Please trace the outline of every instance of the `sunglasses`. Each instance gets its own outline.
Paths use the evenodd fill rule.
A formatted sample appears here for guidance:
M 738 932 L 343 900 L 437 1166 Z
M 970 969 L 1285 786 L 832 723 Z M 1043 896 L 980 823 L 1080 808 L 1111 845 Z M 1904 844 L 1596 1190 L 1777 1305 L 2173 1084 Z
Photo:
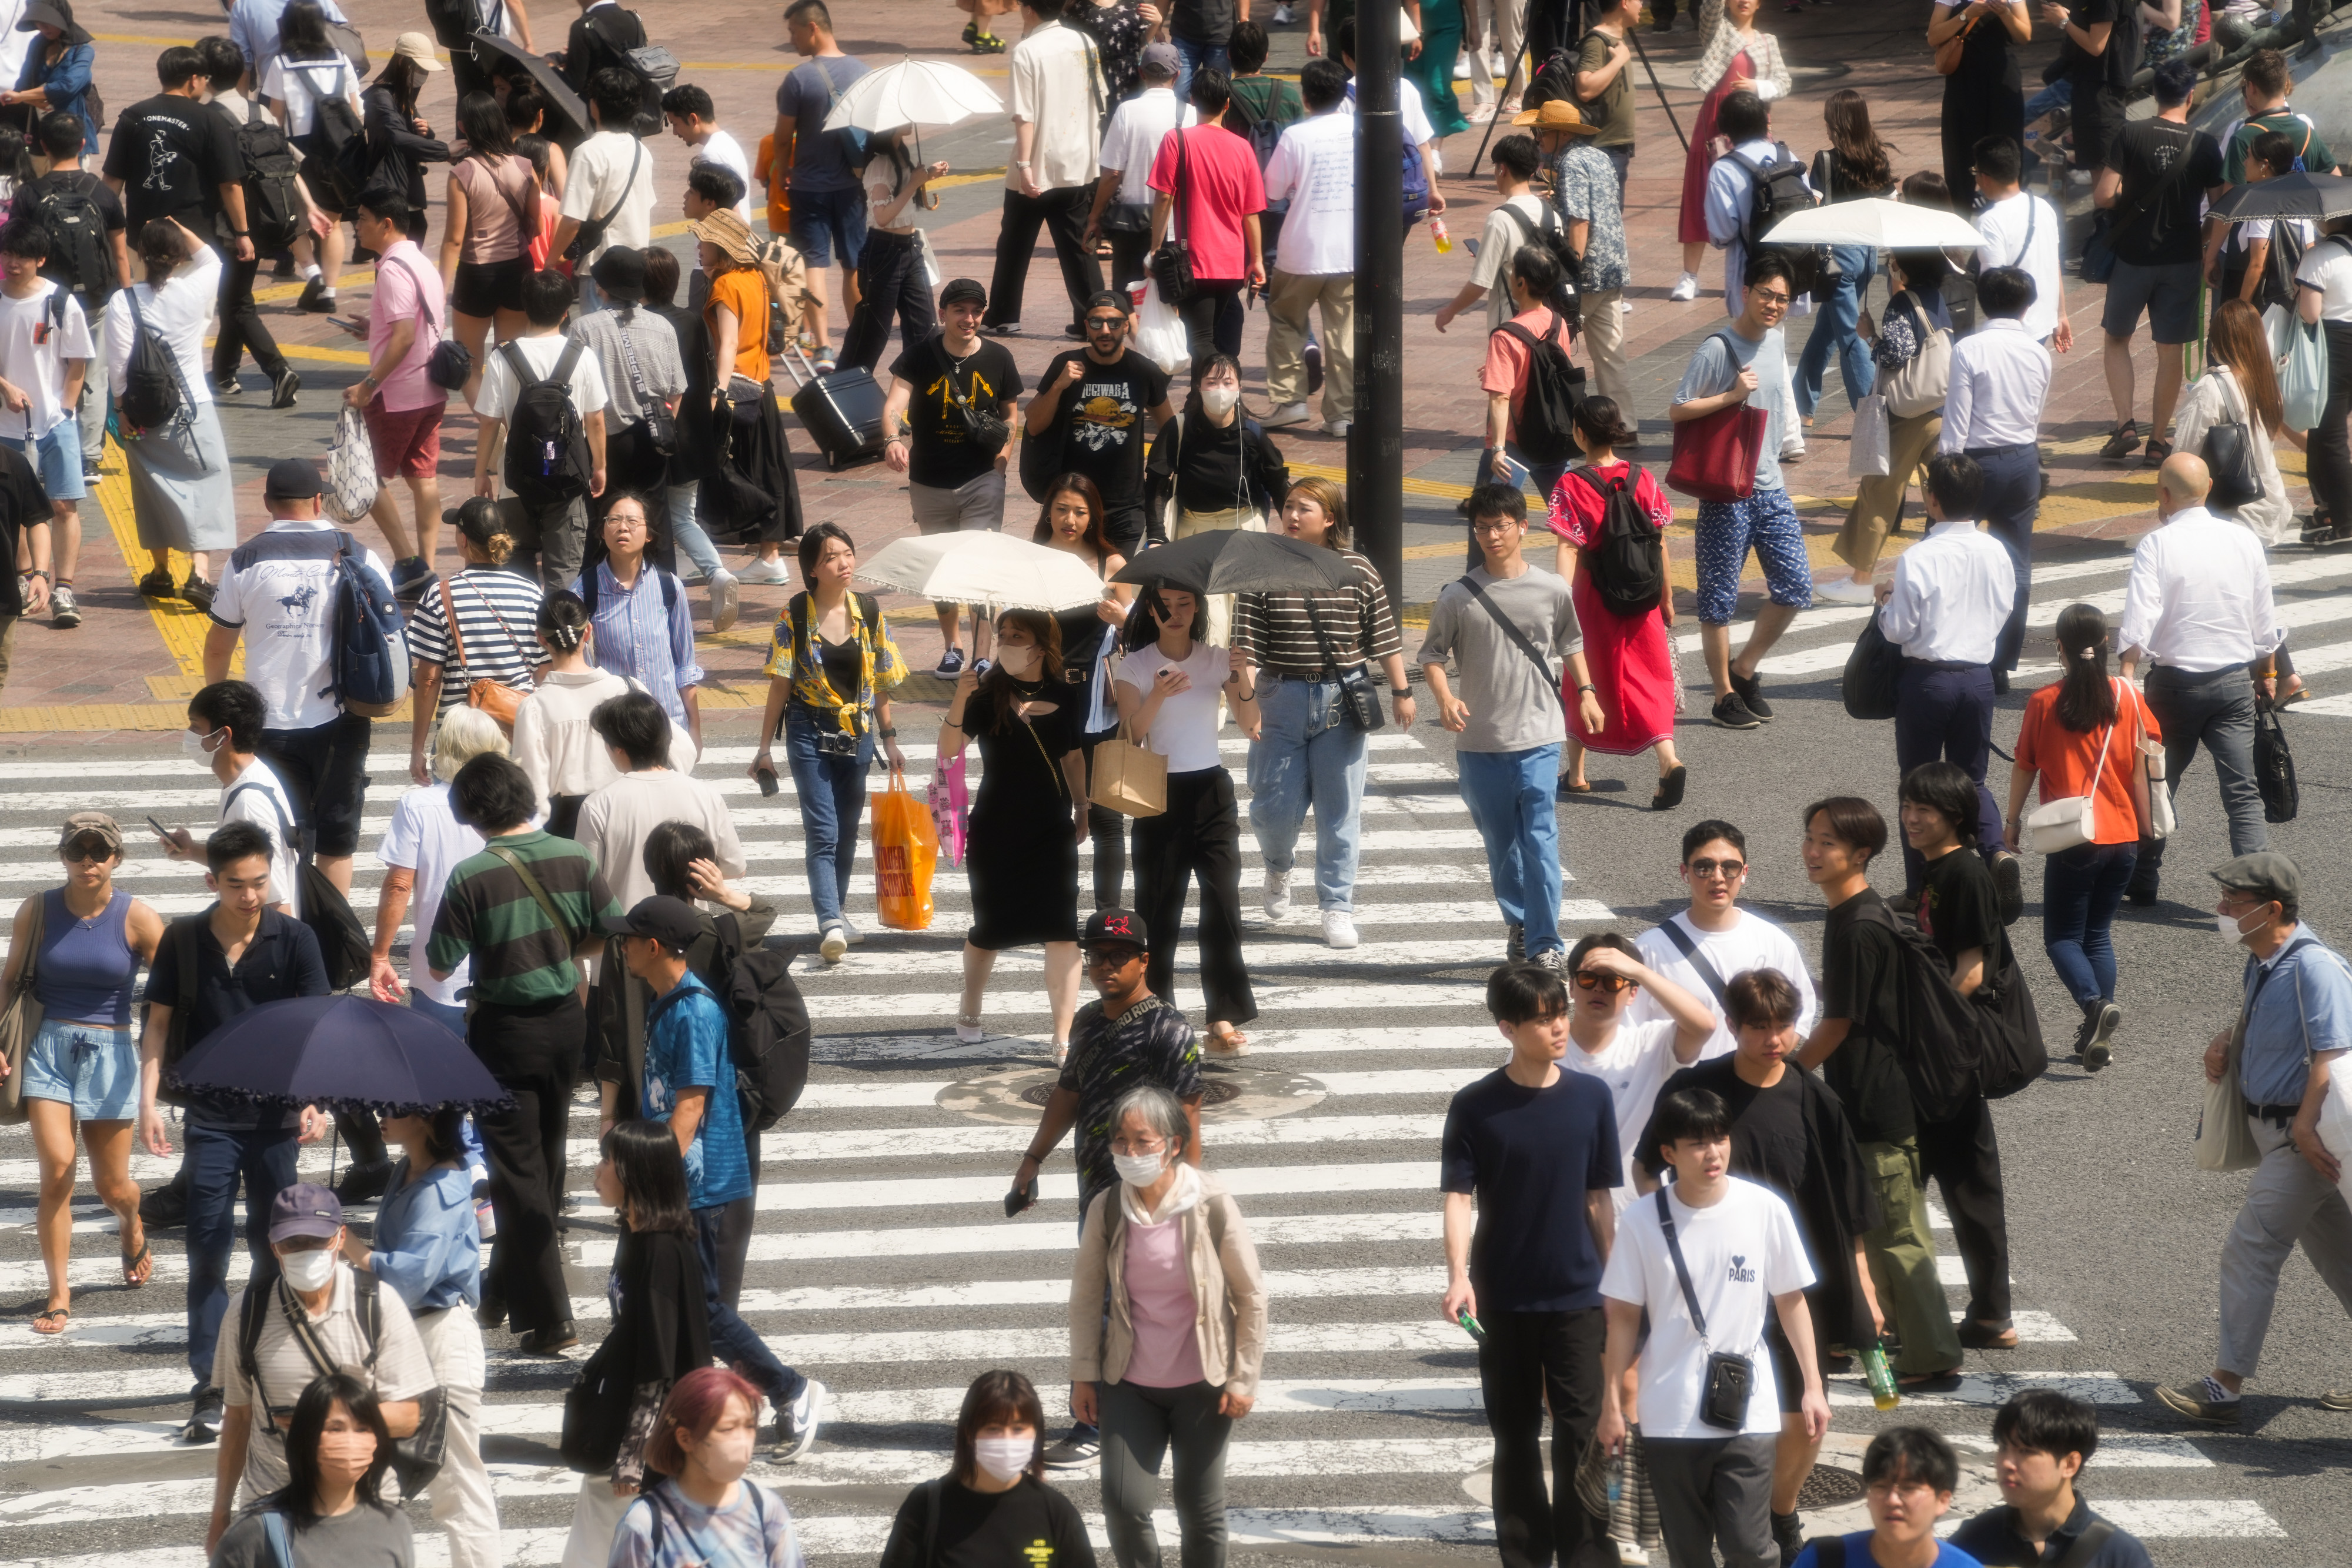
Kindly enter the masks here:
M 1719 874 L 1727 880 L 1738 879 L 1747 869 L 1744 862 L 1734 860 L 1698 859 L 1688 862 L 1688 869 L 1693 875 L 1704 879 Z
M 1601 990 L 1612 995 L 1635 988 L 1638 982 L 1627 977 L 1590 970 L 1578 970 L 1573 977 L 1577 988 L 1587 991 Z
M 1127 324 L 1124 317 L 1089 318 L 1085 324 L 1089 330 L 1097 332 L 1107 332 L 1123 329 Z

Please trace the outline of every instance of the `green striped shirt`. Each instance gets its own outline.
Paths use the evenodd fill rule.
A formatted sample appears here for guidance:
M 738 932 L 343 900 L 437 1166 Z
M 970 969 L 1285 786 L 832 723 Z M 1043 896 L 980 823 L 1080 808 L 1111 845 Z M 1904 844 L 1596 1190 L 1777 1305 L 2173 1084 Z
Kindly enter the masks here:
M 534 830 L 498 837 L 489 843 L 524 862 L 562 915 L 566 930 L 559 931 L 517 871 L 488 849 L 459 862 L 451 874 L 426 949 L 430 967 L 446 973 L 471 956 L 473 1000 L 490 1005 L 528 1006 L 554 1000 L 574 992 L 582 978 L 571 953 L 574 943 L 604 919 L 624 914 L 591 853 L 572 841 Z

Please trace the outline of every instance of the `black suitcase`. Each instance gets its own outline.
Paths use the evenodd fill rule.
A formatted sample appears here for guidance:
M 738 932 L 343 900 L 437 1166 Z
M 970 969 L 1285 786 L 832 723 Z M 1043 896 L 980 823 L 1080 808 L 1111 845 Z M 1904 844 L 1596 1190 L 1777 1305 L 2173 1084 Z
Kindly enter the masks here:
M 835 471 L 880 459 L 886 442 L 883 422 L 886 393 L 866 369 L 853 368 L 819 375 L 796 343 L 787 344 L 784 361 L 798 387 L 789 405 L 824 454 L 830 470 Z

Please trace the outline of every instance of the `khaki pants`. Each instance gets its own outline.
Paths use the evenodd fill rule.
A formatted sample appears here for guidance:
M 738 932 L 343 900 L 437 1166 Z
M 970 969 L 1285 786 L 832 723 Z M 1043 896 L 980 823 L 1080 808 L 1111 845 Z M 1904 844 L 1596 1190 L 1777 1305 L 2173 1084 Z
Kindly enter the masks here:
M 1465 40 L 1471 53 L 1474 103 L 1484 106 L 1496 101 L 1496 78 L 1509 76 L 1522 51 L 1521 27 L 1527 0 L 1464 0 Z M 1527 72 L 1522 68 L 1511 87 L 1515 112 L 1517 94 L 1528 86 Z M 1482 45 L 1491 39 L 1491 53 Z
M 481 1331 L 470 1309 L 461 1303 L 451 1309 L 417 1315 L 415 1324 L 436 1375 L 444 1388 L 448 1406 L 445 1463 L 429 1486 L 432 1517 L 446 1532 L 452 1568 L 499 1568 L 503 1562 L 497 1504 L 480 1451 L 479 1414 L 486 1367 Z
M 1171 542 L 1206 531 L 1239 529 L 1264 533 L 1265 526 L 1263 515 L 1254 510 L 1233 509 L 1211 513 L 1195 513 L 1178 507 Z M 1231 594 L 1207 595 L 1207 643 L 1221 648 L 1231 648 L 1230 631 L 1235 596 Z
M 2347 1311 L 2352 1311 L 2352 1210 L 2336 1186 L 2325 1180 L 2294 1147 L 2289 1128 L 2250 1119 L 2250 1130 L 2263 1158 L 2251 1176 L 2244 1204 L 2224 1242 L 2220 1267 L 2220 1339 L 2216 1366 L 2246 1378 L 2254 1375 L 2268 1331 L 2282 1269 L 2298 1243 L 2312 1267 Z
M 1860 480 L 1857 498 L 1832 549 L 1837 558 L 1860 572 L 1874 567 L 1885 539 L 1899 512 L 1913 474 L 1935 451 L 1942 424 L 1940 409 L 1906 418 L 1890 418 L 1891 457 L 1888 476 Z
M 618 1496 L 614 1492 L 610 1470 L 583 1476 L 560 1568 L 604 1568 L 611 1562 L 614 1535 L 635 1494 Z M 649 1482 L 655 1479 L 649 1472 L 646 1479 Z
M 1311 308 L 1320 307 L 1322 331 L 1320 341 L 1325 368 L 1321 412 L 1326 422 L 1353 419 L 1353 278 L 1351 275 L 1295 275 L 1277 269 L 1272 274 L 1268 297 L 1267 387 L 1269 402 L 1276 410 L 1306 400 L 1306 370 L 1303 354 Z
M 1963 1355 L 1942 1283 L 1925 1203 L 1920 1159 L 1915 1140 L 1861 1144 L 1883 1218 L 1881 1226 L 1863 1235 L 1865 1256 L 1885 1317 L 1899 1335 L 1904 1348 L 1895 1370 L 1906 1375 L 1938 1374 L 1962 1365 Z
M 1584 348 L 1596 393 L 1614 400 L 1628 424 L 1634 423 L 1626 375 L 1623 316 L 1620 308 L 1622 288 L 1585 293 L 1580 298 Z

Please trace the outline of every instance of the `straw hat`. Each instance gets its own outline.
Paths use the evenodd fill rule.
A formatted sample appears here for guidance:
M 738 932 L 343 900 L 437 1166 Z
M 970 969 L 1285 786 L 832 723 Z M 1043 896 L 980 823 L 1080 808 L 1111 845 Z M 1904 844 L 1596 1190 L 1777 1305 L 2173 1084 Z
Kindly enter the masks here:
M 689 230 L 698 240 L 710 243 L 733 260 L 746 266 L 759 265 L 760 248 L 743 218 L 731 209 L 719 209 L 700 219 L 690 222 Z
M 1586 135 L 1597 134 L 1598 127 L 1583 120 L 1573 102 L 1566 99 L 1551 99 L 1545 101 L 1535 110 L 1526 110 L 1513 117 L 1511 123 L 1517 126 L 1532 126 L 1539 131 L 1560 131 Z

